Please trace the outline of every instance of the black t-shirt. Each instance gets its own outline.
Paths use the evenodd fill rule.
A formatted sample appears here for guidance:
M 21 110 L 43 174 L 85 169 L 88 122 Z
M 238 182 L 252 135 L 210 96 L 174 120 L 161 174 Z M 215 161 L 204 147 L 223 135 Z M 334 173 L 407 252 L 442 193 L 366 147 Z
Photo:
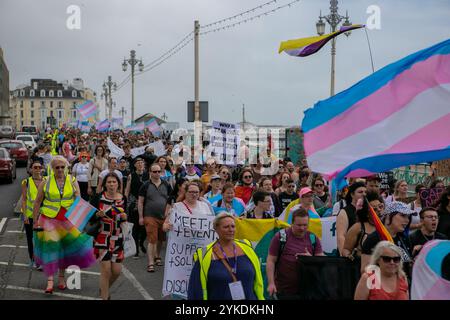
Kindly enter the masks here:
M 278 197 L 281 205 L 282 211 L 293 201 L 298 199 L 299 197 L 300 196 L 296 193 L 292 193 L 294 194 L 290 195 L 285 192 L 281 192 Z
M 122 156 L 121 159 L 125 159 L 127 163 L 127 169 L 131 170 L 129 171 L 133 170 L 133 157 L 131 154 L 127 156 L 126 155 Z
M 444 234 L 437 232 L 435 232 L 434 236 L 427 236 L 422 233 L 420 229 L 411 233 L 409 237 L 412 248 L 413 248 L 417 245 L 423 245 L 427 242 L 435 239 L 438 240 L 444 240 L 449 239 Z
M 402 256 L 401 256 L 404 268 L 405 273 L 411 278 L 411 274 L 412 268 L 411 270 L 412 256 L 412 247 L 408 237 L 405 237 L 403 233 L 398 233 L 393 239 L 395 244 L 400 248 L 402 252 Z M 362 254 L 372 255 L 373 250 L 377 244 L 381 241 L 381 239 L 377 231 L 375 231 L 369 235 L 362 245 Z
M 438 212 L 439 218 L 437 230 L 437 232 L 439 232 L 445 235 L 450 239 L 450 212 L 444 209 L 440 209 Z
M 139 195 L 139 190 L 143 184 L 144 182 L 149 180 L 149 175 L 145 170 L 141 175 L 136 172 L 131 173 L 131 175 L 130 194 L 134 196 L 137 199 Z

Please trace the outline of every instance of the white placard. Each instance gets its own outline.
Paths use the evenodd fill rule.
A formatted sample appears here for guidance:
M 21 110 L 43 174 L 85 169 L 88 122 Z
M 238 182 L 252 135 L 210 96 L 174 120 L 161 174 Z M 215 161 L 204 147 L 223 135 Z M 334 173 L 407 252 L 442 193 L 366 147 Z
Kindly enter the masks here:
M 219 164 L 223 164 L 227 165 L 234 166 L 238 164 L 238 160 L 240 141 L 240 132 L 239 125 L 215 121 L 213 121 L 213 129 L 211 133 L 210 140 L 210 151 L 214 152 L 216 159 Z

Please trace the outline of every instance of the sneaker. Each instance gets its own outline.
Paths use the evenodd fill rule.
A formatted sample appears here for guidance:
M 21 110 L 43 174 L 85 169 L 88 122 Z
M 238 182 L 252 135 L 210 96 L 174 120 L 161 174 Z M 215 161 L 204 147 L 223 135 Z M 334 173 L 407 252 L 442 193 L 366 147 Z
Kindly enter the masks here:
M 139 253 L 136 253 L 133 257 L 133 259 L 139 259 Z
M 36 268 L 36 263 L 32 260 L 31 260 L 28 265 L 30 268 Z
M 35 264 L 35 267 L 37 271 L 43 271 L 43 269 L 41 265 Z

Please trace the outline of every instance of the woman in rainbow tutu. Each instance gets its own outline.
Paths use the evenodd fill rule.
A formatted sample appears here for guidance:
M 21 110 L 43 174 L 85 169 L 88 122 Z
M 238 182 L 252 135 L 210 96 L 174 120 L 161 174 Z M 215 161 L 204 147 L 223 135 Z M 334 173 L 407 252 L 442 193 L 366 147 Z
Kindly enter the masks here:
M 95 258 L 93 254 L 93 242 L 91 237 L 81 232 L 69 222 L 65 216 L 66 211 L 72 204 L 75 198 L 80 195 L 80 190 L 75 178 L 67 173 L 68 162 L 63 156 L 55 156 L 50 163 L 52 172 L 39 186 L 33 209 L 34 225 L 34 247 L 36 263 L 42 266 L 44 272 L 48 278 L 45 293 L 49 294 L 53 293 L 54 275 L 59 269 L 58 284 L 58 288 L 62 290 L 66 289 L 64 274 L 66 268 L 72 265 L 76 265 L 80 268 L 86 268 L 95 263 Z

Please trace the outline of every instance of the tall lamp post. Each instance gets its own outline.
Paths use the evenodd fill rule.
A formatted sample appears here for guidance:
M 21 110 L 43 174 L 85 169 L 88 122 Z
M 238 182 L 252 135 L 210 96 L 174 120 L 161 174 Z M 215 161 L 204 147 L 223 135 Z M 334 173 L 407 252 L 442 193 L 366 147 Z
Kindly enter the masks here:
M 128 59 L 124 58 L 124 60 L 122 64 L 122 68 L 125 73 L 127 70 L 128 63 L 131 67 L 132 90 L 132 94 L 131 113 L 131 123 L 135 122 L 134 121 L 134 82 L 135 70 L 135 66 L 138 65 L 140 73 L 141 72 L 142 72 L 144 68 L 144 65 L 141 58 L 141 60 L 136 59 L 136 51 L 131 49 L 130 54 L 130 59 Z
M 335 32 L 340 23 L 345 19 L 341 26 L 349 26 L 352 24 L 349 20 L 348 11 L 345 16 L 341 16 L 338 12 L 338 0 L 330 0 L 330 15 L 322 16 L 320 11 L 319 19 L 316 25 L 318 35 L 323 35 L 325 32 L 325 24 L 324 20 L 329 24 L 331 28 L 331 32 Z M 335 67 L 336 45 L 336 37 L 332 39 L 331 57 L 332 55 L 331 68 L 331 81 L 330 96 L 333 96 L 335 91 Z M 349 31 L 344 34 L 348 37 L 352 33 Z
M 105 100 L 105 117 L 109 120 L 111 120 L 112 116 L 112 109 L 113 105 L 112 96 L 112 91 L 118 90 L 117 89 L 117 85 L 116 83 L 112 81 L 112 77 L 108 75 L 108 81 L 107 81 L 103 83 L 103 87 L 104 93 L 101 94 L 101 96 L 102 100 L 104 96 Z M 106 109 L 110 110 L 109 111 L 109 114 L 108 114 Z

